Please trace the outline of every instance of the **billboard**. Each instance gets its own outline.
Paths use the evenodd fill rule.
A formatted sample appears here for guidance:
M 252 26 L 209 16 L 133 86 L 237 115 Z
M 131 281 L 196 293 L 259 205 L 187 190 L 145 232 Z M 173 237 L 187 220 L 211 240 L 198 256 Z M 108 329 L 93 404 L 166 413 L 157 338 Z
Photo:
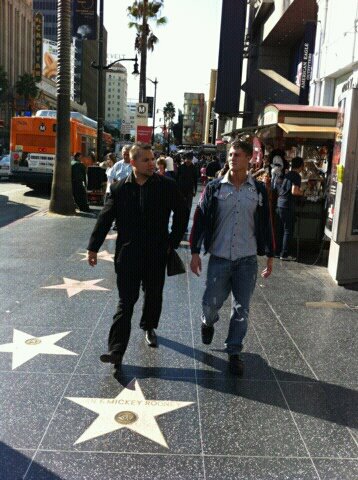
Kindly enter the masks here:
M 205 99 L 204 94 L 202 93 L 184 93 L 184 102 L 183 125 L 183 144 L 199 145 L 203 142 L 204 132 Z
M 43 17 L 42 13 L 37 12 L 34 16 L 34 28 L 33 43 L 34 41 L 33 48 L 34 53 L 33 57 L 34 59 L 33 72 L 34 78 L 36 82 L 40 82 L 42 78 L 42 67 L 43 45 Z
M 42 76 L 48 79 L 55 81 L 57 76 L 58 57 L 57 42 L 52 41 L 44 38 L 43 45 L 43 61 L 42 63 L 43 67 L 42 72 Z
M 74 0 L 73 11 L 73 36 L 83 40 L 97 40 L 97 0 Z
M 247 0 L 223 0 L 222 7 L 222 11 L 217 78 L 215 109 L 215 113 L 231 116 L 235 116 L 239 113 L 239 109 L 241 78 L 246 16 Z

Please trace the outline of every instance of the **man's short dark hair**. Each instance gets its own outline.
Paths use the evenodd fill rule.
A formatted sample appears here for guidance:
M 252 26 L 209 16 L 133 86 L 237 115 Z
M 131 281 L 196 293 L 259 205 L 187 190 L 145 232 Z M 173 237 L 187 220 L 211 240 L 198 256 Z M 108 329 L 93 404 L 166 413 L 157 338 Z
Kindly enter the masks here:
M 74 156 L 75 159 L 77 159 L 81 157 L 81 153 L 80 152 L 76 152 Z
M 235 149 L 240 149 L 245 152 L 245 154 L 251 157 L 253 153 L 253 148 L 251 144 L 247 142 L 245 142 L 238 140 L 233 141 L 230 146 Z
M 188 151 L 184 152 L 183 157 L 183 159 L 187 159 L 192 160 L 193 158 L 193 151 L 189 150 L 191 151 Z
M 291 162 L 291 168 L 293 169 L 297 169 L 301 167 L 302 167 L 304 162 L 302 157 L 297 156 L 293 158 Z
M 152 150 L 152 146 L 149 144 L 141 142 L 136 142 L 131 148 L 129 154 L 130 152 L 130 158 L 137 161 L 140 151 L 144 150 L 149 151 L 147 150 Z

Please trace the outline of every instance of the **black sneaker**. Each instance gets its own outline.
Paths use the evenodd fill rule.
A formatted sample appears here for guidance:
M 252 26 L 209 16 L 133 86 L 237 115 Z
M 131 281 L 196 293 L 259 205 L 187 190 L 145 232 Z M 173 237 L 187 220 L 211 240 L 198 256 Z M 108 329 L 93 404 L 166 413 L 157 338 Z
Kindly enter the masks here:
M 234 355 L 229 355 L 229 369 L 232 374 L 238 376 L 242 376 L 244 372 L 244 365 L 238 354 L 232 354 Z
M 207 326 L 206 324 L 202 323 L 201 326 L 201 332 L 202 342 L 207 345 L 211 344 L 214 334 L 214 326 Z

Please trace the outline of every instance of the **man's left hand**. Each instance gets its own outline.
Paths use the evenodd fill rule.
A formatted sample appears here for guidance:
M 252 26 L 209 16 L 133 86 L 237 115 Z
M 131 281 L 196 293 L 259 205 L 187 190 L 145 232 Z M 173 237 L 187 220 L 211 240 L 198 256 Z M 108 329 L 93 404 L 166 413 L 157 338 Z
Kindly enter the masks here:
M 266 268 L 262 271 L 261 276 L 263 278 L 267 278 L 271 275 L 273 268 L 273 259 L 274 258 L 271 257 L 267 258 L 267 263 Z

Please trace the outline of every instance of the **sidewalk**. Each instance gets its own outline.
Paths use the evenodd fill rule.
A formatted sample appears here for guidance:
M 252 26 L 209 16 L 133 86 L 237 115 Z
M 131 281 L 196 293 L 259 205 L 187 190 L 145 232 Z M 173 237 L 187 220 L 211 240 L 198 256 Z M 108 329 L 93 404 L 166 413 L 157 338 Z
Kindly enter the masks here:
M 34 216 L 1 229 L 0 256 L 0 479 L 52 480 L 173 479 L 241 480 L 358 479 L 357 454 L 357 371 L 358 291 L 336 286 L 323 267 L 275 261 L 273 277 L 264 281 L 259 277 L 250 314 L 250 325 L 244 349 L 245 374 L 243 380 L 232 377 L 227 370 L 227 357 L 222 351 L 230 312 L 230 300 L 225 303 L 212 345 L 202 345 L 200 335 L 200 306 L 205 280 L 207 257 L 200 279 L 190 273 L 166 279 L 162 317 L 158 331 L 159 349 L 149 349 L 138 326 L 141 304 L 139 300 L 133 316 L 133 328 L 121 378 L 116 381 L 109 366 L 99 362 L 99 355 L 105 351 L 108 331 L 116 305 L 117 295 L 112 259 L 116 239 L 107 239 L 101 249 L 106 252 L 93 270 L 82 259 L 95 218 L 53 217 L 47 214 Z M 190 254 L 184 244 L 179 253 L 188 266 Z

